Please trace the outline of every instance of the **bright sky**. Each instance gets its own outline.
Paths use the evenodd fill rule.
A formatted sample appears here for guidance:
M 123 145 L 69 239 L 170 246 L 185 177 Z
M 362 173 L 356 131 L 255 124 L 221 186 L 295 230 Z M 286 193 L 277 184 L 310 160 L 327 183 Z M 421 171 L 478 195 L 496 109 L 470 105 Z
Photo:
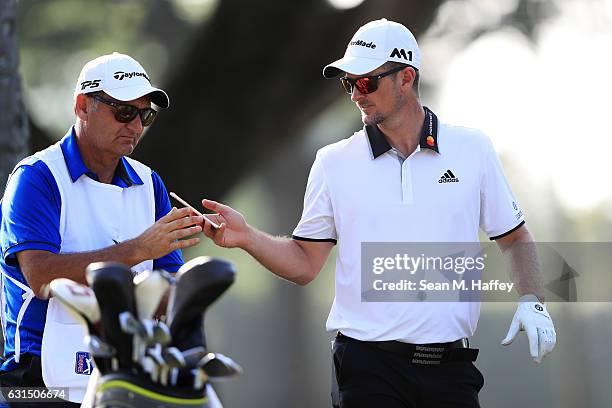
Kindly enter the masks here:
M 608 177 L 612 156 L 612 130 L 607 121 L 612 112 L 612 1 L 563 2 L 560 16 L 540 27 L 535 46 L 528 42 L 522 34 L 510 29 L 485 35 L 457 55 L 449 66 L 439 91 L 440 111 L 448 122 L 480 128 L 490 135 L 499 151 L 518 164 L 536 187 L 551 183 L 562 204 L 573 210 L 590 209 L 607 200 L 612 200 L 612 185 Z M 595 4 L 603 7 L 587 10 L 586 6 Z

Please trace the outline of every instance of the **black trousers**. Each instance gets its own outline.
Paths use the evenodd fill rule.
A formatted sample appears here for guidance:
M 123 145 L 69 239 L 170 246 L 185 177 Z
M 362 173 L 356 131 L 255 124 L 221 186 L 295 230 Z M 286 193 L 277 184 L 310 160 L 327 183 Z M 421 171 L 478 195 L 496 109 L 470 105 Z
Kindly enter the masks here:
M 40 357 L 28 354 L 22 354 L 20 358 L 19 366 L 14 370 L 6 372 L 0 372 L 0 387 L 46 387 L 42 378 L 42 370 Z M 50 408 L 75 408 L 80 407 L 80 404 L 65 401 L 63 402 L 53 402 L 35 403 L 31 402 L 15 403 L 10 403 L 9 406 L 19 408 L 31 407 Z M 3 389 L 4 398 L 7 398 L 6 389 Z
M 333 349 L 334 379 L 337 383 L 332 385 L 332 400 L 334 408 L 371 408 L 375 407 L 396 408 L 480 408 L 478 393 L 484 384 L 484 378 L 472 362 L 461 361 L 447 362 L 437 365 L 428 365 L 412 364 L 411 358 L 382 350 L 369 344 L 337 336 L 334 342 Z M 334 397 L 334 386 L 338 388 Z

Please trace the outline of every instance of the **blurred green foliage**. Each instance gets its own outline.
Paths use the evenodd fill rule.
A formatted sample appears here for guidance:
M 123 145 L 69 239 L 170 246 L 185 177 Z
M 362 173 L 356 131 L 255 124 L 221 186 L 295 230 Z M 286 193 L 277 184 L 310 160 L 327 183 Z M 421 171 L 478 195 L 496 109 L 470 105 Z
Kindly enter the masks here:
M 94 54 L 103 53 L 110 49 L 121 48 L 128 50 L 135 49 L 139 42 L 139 32 L 145 16 L 146 9 L 142 7 L 142 2 L 120 1 L 113 1 L 110 8 L 108 2 L 89 0 L 55 0 L 51 1 L 31 0 L 20 0 L 17 15 L 19 41 L 21 42 L 22 71 L 30 86 L 39 86 L 53 82 L 65 83 L 63 67 L 73 54 L 84 51 Z
M 183 46 L 187 44 L 192 33 L 214 10 L 215 0 L 19 0 L 17 10 L 17 29 L 20 48 L 20 69 L 24 82 L 25 96 L 28 112 L 36 123 L 51 134 L 52 138 L 58 139 L 73 121 L 72 104 L 72 94 L 75 81 L 84 63 L 98 56 L 116 51 L 131 55 L 143 65 L 155 84 L 162 84 L 167 74 L 168 63 L 179 54 Z

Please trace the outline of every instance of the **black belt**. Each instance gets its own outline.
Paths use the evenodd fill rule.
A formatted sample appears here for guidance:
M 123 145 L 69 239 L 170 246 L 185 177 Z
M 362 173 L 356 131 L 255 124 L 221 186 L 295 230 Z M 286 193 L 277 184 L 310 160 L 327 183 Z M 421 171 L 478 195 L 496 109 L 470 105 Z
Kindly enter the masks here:
M 341 341 L 347 341 L 356 342 L 372 346 L 387 352 L 390 352 L 410 358 L 413 364 L 434 365 L 455 361 L 476 361 L 479 350 L 475 349 L 469 348 L 469 343 L 467 339 L 461 339 L 453 342 L 445 343 L 415 344 L 407 343 L 396 341 L 362 341 L 349 337 L 338 332 L 337 339 Z

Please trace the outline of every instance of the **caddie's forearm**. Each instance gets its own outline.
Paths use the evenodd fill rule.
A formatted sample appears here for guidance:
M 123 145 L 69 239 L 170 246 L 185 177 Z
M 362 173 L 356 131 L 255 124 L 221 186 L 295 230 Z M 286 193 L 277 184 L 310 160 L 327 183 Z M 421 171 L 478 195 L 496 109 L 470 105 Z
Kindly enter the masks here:
M 285 237 L 275 237 L 251 227 L 249 227 L 249 236 L 243 248 L 261 264 L 277 276 L 301 285 L 308 283 L 317 275 L 319 271 L 314 271 L 304 250 L 292 239 Z
M 18 260 L 25 277 L 37 297 L 45 297 L 45 288 L 54 278 L 67 278 L 86 285 L 85 270 L 90 263 L 95 262 L 113 261 L 122 263 L 131 267 L 143 261 L 140 257 L 134 242 L 127 241 L 122 243 L 94 251 L 71 253 L 54 254 L 47 251 L 24 251 L 17 254 Z

